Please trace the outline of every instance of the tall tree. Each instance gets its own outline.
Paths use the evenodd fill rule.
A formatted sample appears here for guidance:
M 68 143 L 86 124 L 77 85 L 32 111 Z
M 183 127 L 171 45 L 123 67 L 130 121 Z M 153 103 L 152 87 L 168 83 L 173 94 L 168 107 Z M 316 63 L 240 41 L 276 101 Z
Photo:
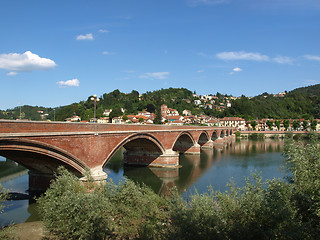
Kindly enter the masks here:
M 293 129 L 296 130 L 300 127 L 300 122 L 296 120 L 297 121 L 293 121 Z
M 271 131 L 273 128 L 273 121 L 267 120 L 266 124 L 267 124 L 268 127 Z
M 290 121 L 288 120 L 284 120 L 283 124 L 286 131 L 287 131 L 290 125 Z
M 252 125 L 253 130 L 256 130 L 256 127 L 258 123 L 254 120 L 250 122 L 251 127 Z

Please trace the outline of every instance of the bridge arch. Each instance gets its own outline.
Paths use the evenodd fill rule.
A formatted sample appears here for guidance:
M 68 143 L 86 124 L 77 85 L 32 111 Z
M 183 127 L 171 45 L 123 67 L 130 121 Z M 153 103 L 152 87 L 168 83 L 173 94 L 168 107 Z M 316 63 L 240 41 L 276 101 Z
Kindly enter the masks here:
M 214 141 L 218 139 L 219 137 L 218 132 L 216 131 L 214 131 L 212 135 L 211 140 Z
M 164 148 L 160 141 L 152 135 L 143 133 L 141 134 L 134 134 L 127 137 L 120 142 L 112 151 L 105 160 L 102 166 L 104 168 L 109 161 L 116 152 L 123 146 L 126 150 L 124 154 L 124 162 L 128 164 L 137 165 L 147 165 L 151 164 L 151 163 L 165 152 Z
M 187 151 L 191 148 L 196 144 L 196 142 L 194 138 L 190 132 L 183 131 L 185 132 L 181 132 L 177 137 L 174 142 L 174 144 L 172 148 L 173 151 L 178 151 L 179 153 L 183 153 Z
M 200 135 L 198 140 L 198 144 L 201 146 L 202 146 L 207 143 L 211 139 L 207 131 L 203 131 Z
M 87 165 L 77 158 L 64 150 L 58 148 L 54 146 L 33 140 L 21 139 L 0 139 L 0 155 L 8 158 L 22 165 L 32 171 L 43 174 L 53 175 L 54 172 L 56 172 L 57 168 L 62 165 L 79 177 L 83 175 L 86 169 L 88 168 Z
M 220 134 L 220 138 L 224 138 L 226 135 L 225 130 L 222 130 Z

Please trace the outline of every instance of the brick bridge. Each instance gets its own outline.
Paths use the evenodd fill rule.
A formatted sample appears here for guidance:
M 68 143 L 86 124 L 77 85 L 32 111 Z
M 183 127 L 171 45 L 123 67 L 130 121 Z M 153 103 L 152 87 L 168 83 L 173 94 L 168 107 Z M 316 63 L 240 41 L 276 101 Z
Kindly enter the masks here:
M 124 164 L 164 167 L 179 167 L 179 154 L 200 154 L 200 149 L 211 148 L 215 145 L 221 146 L 226 142 L 234 140 L 235 129 L 230 127 L 170 126 L 163 125 L 103 124 L 52 122 L 16 121 L 0 120 L 0 155 L 15 161 L 29 169 L 29 188 L 38 189 L 51 179 L 58 166 L 62 165 L 80 177 L 89 169 L 94 179 L 99 180 L 106 179 L 107 175 L 102 170 L 112 157 L 121 147 L 125 147 Z

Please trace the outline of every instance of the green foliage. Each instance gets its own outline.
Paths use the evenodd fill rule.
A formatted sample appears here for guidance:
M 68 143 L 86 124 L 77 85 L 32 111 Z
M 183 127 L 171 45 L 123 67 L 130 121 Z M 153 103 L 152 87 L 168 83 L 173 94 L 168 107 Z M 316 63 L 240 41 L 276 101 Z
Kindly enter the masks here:
M 19 238 L 14 235 L 15 231 L 17 231 L 16 226 L 14 225 L 10 225 L 0 229 L 0 239 L 11 240 L 19 240 Z
M 292 118 L 294 119 L 299 118 L 303 118 L 307 119 L 306 117 L 314 116 L 316 118 L 320 118 L 320 84 L 316 85 L 305 88 L 296 89 L 290 92 L 284 97 L 275 97 L 272 95 L 265 93 L 250 99 L 244 96 L 243 96 L 238 100 L 233 101 L 231 108 L 229 108 L 220 115 L 225 116 L 236 116 L 245 118 L 247 120 L 251 118 L 253 119 L 258 118 L 260 119 L 265 118 L 272 118 L 277 119 L 281 118 L 286 119 Z
M 256 130 L 256 126 L 259 124 L 254 120 L 250 122 L 251 127 L 252 125 L 253 130 Z
M 2 190 L 4 189 L 3 188 L 1 184 L 0 185 L 0 213 L 4 212 L 3 211 L 4 206 L 3 203 L 7 198 L 7 192 Z
M 290 121 L 288 120 L 284 120 L 283 124 L 286 131 L 288 130 L 286 129 L 288 129 L 290 125 Z
M 295 218 L 297 212 L 293 204 L 290 200 L 293 192 L 290 184 L 274 179 L 263 183 L 261 178 L 258 174 L 254 174 L 246 180 L 247 184 L 241 188 L 237 187 L 231 182 L 229 186 L 231 191 L 223 193 L 210 191 L 209 193 L 201 195 L 197 194 L 193 195 L 188 203 L 183 202 L 177 205 L 172 211 L 172 227 L 174 234 L 174 238 L 181 239 L 290 239 L 290 235 L 299 236 L 296 229 L 300 229 L 299 224 L 299 219 Z
M 12 233 L 15 229 L 16 228 L 12 225 L 10 225 L 0 229 L 0 239 L 12 240 L 16 239 L 12 234 Z M 3 202 L 7 199 L 7 195 L 8 196 L 6 191 L 3 191 L 3 188 L 1 184 L 0 185 L 0 214 L 4 213 L 3 212 L 4 205 L 3 204 Z
M 298 212 L 304 225 L 308 227 L 308 231 L 310 235 L 310 239 L 314 239 L 318 237 L 318 231 L 320 228 L 320 178 L 320 150 L 318 146 L 317 138 L 311 140 L 311 143 L 304 145 L 295 143 L 291 141 L 286 147 L 285 152 L 288 158 L 288 169 L 293 173 L 290 176 L 292 182 L 295 190 L 294 192 L 293 199 L 298 209 Z
M 163 228 L 168 222 L 168 213 L 165 211 L 167 202 L 148 188 L 144 186 L 141 187 L 128 180 L 124 183 L 117 186 L 111 182 L 104 186 L 98 186 L 94 189 L 89 189 L 74 176 L 65 169 L 60 168 L 58 177 L 51 185 L 44 196 L 38 199 L 39 209 L 42 216 L 44 226 L 50 234 L 62 239 L 130 239 L 142 237 L 146 235 L 152 238 L 159 238 L 162 234 Z
M 293 121 L 293 129 L 296 130 L 300 127 L 300 122 L 298 121 Z
M 305 130 L 305 132 L 308 128 L 309 124 L 307 120 L 303 120 L 302 127 L 303 125 L 303 130 Z
M 252 140 L 260 140 L 265 138 L 265 135 L 262 133 L 257 134 L 259 133 L 252 133 L 250 134 L 249 134 L 248 138 Z
M 116 117 L 118 117 L 122 115 L 123 115 L 123 114 L 120 108 L 118 107 L 114 108 L 113 107 L 111 114 L 110 112 L 109 118 L 112 119 Z
M 273 128 L 273 121 L 267 120 L 266 125 L 268 126 L 269 130 L 272 130 Z
M 315 131 L 316 129 L 317 124 L 317 120 L 312 120 L 310 126 L 311 130 Z
M 86 193 L 86 188 L 80 184 L 79 180 L 65 169 L 59 169 L 59 174 L 56 181 L 52 183 L 50 189 L 46 191 L 46 195 L 38 199 L 39 207 L 43 220 L 43 224 L 50 234 L 66 239 L 104 239 L 107 234 L 112 230 L 112 219 L 103 216 L 107 213 L 107 209 L 110 204 L 98 195 L 91 193 Z

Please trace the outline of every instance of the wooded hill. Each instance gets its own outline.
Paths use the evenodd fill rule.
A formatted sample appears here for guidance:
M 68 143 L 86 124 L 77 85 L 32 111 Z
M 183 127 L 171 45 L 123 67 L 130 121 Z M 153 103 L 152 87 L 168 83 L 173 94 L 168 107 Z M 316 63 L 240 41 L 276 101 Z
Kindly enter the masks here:
M 172 88 L 143 93 L 141 96 L 138 92 L 134 90 L 130 93 L 123 93 L 117 90 L 102 95 L 97 105 L 96 117 L 101 117 L 105 109 L 113 109 L 110 117 L 114 117 L 122 115 L 121 108 L 125 110 L 125 115 L 131 114 L 135 114 L 139 111 L 146 110 L 159 115 L 160 111 L 160 105 L 165 104 L 171 108 L 177 109 L 181 115 L 184 109 L 191 110 L 194 115 L 204 114 L 217 117 L 233 116 L 242 117 L 248 120 L 254 119 L 271 118 L 277 119 L 302 118 L 309 119 L 316 118 L 320 118 L 320 84 L 296 89 L 289 92 L 283 97 L 276 97 L 272 94 L 264 93 L 253 98 L 249 98 L 244 95 L 235 100 L 230 100 L 232 106 L 222 111 L 215 109 L 207 109 L 195 104 L 194 101 L 200 97 L 194 97 L 190 90 L 183 88 Z M 87 120 L 93 117 L 94 111 L 94 105 L 89 96 L 86 100 L 68 105 L 55 108 L 55 115 L 54 108 L 49 108 L 34 106 L 21 105 L 21 115 L 23 119 L 37 120 L 46 119 L 54 120 L 54 114 L 57 121 L 63 121 L 67 118 L 76 115 L 80 116 L 82 120 Z M 0 111 L 0 119 L 19 119 L 20 115 L 20 107 L 16 107 L 5 111 Z M 217 93 L 214 105 L 218 105 L 225 102 L 229 96 Z M 37 112 L 42 110 L 43 113 Z

